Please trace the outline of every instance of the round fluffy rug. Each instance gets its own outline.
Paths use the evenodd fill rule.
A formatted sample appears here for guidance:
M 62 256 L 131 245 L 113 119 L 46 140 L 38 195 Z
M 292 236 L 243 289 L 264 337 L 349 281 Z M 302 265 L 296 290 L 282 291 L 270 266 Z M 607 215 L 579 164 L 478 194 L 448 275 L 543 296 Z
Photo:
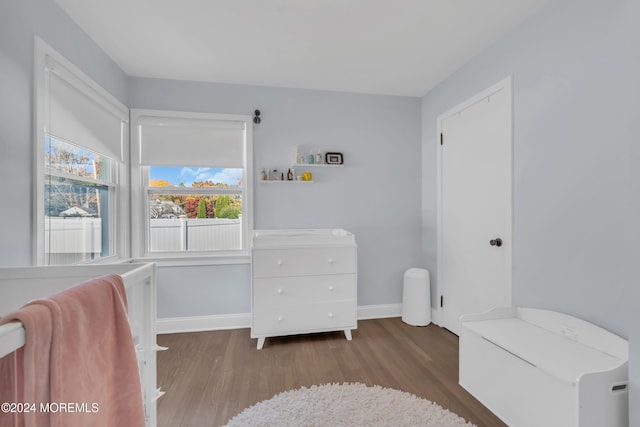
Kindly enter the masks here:
M 369 387 L 361 383 L 349 384 L 344 383 L 305 387 L 296 390 L 286 391 L 246 409 L 228 422 L 227 427 L 267 426 L 271 427 L 290 426 L 294 427 L 305 426 L 358 426 L 457 427 L 461 426 L 470 427 L 475 426 L 462 418 L 432 402 L 409 393 L 378 386 Z

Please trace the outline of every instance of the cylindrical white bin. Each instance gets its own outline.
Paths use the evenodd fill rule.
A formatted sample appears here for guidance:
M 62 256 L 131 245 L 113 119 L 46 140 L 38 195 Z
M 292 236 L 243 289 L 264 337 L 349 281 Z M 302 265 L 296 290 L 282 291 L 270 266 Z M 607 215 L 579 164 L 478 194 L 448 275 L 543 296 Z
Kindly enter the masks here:
M 404 274 L 403 296 L 402 317 L 403 322 L 415 326 L 425 326 L 431 323 L 430 283 L 429 274 L 428 270 L 419 268 L 410 268 Z

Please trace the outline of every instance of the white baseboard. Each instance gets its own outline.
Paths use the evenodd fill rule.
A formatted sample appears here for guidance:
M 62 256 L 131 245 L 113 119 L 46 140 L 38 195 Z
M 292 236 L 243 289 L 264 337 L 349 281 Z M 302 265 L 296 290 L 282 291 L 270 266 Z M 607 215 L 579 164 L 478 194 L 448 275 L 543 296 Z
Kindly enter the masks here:
M 158 318 L 156 322 L 156 328 L 157 334 L 164 334 L 205 331 L 234 329 L 251 328 L 251 313 L 239 313 L 237 314 L 213 315 L 170 318 Z
M 439 326 L 441 325 L 441 312 L 439 308 L 433 308 L 432 306 L 431 311 L 432 324 L 433 323 Z
M 374 305 L 362 306 L 358 306 L 357 311 L 357 316 L 358 320 L 376 319 L 381 318 L 400 317 L 402 314 L 402 304 L 401 303 L 397 304 Z
M 169 318 L 158 318 L 156 322 L 156 328 L 157 334 L 165 334 L 189 332 L 209 331 L 247 328 L 251 328 L 251 313 L 238 313 L 236 314 L 197 316 Z M 402 313 L 402 304 L 388 304 L 382 305 L 357 306 L 357 318 L 361 320 L 396 317 L 400 317 Z

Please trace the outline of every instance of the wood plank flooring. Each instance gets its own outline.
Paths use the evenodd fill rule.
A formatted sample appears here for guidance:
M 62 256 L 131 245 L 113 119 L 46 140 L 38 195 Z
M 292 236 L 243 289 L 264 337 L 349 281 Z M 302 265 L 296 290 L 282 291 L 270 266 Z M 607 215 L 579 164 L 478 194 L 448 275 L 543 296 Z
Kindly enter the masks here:
M 415 327 L 407 325 L 397 318 L 358 321 L 359 329 L 353 331 L 353 342 L 346 341 L 342 332 L 317 334 L 267 339 L 263 350 L 256 350 L 256 340 L 250 339 L 250 329 L 158 335 L 158 345 L 170 347 L 167 351 L 158 353 L 158 385 L 167 393 L 158 401 L 158 427 L 182 427 L 221 426 L 243 409 L 283 391 L 316 384 L 357 382 L 402 390 L 433 401 L 481 427 L 505 426 L 502 422 L 462 388 L 458 384 L 458 337 L 439 326 Z

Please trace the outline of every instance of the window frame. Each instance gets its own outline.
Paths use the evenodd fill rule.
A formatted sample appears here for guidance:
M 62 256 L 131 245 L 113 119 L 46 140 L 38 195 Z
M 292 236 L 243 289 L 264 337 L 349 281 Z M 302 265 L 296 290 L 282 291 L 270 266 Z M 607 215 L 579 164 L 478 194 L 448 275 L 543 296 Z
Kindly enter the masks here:
M 121 121 L 120 139 L 121 149 L 121 158 L 115 159 L 108 156 L 111 161 L 110 181 L 108 186 L 114 193 L 109 195 L 108 233 L 110 254 L 76 264 L 105 263 L 113 263 L 129 258 L 129 197 L 127 172 L 129 136 L 129 108 L 118 100 L 63 56 L 39 38 L 35 37 L 34 48 L 34 168 L 35 173 L 33 194 L 35 210 L 32 220 L 34 227 L 32 263 L 36 265 L 48 265 L 45 252 L 45 182 L 48 175 L 61 175 L 45 166 L 45 146 L 50 124 L 50 104 L 49 75 L 52 68 L 56 68 L 56 75 L 75 90 L 88 98 L 102 108 L 115 114 Z M 91 180 L 75 176 L 64 176 L 82 182 L 90 182 Z M 93 152 L 91 148 L 80 145 L 78 141 L 68 141 L 74 145 Z
M 131 222 L 132 228 L 131 239 L 133 260 L 151 261 L 166 265 L 250 264 L 250 245 L 253 228 L 253 137 L 252 116 L 246 115 L 223 114 L 144 109 L 130 109 L 131 135 L 131 154 L 130 158 L 131 182 Z M 214 195 L 219 194 L 238 194 L 236 189 L 230 190 L 222 188 L 204 187 L 149 187 L 149 166 L 141 165 L 140 121 L 148 118 L 164 118 L 188 122 L 194 120 L 231 121 L 244 123 L 244 136 L 243 177 L 240 192 L 242 199 L 242 232 L 241 249 L 224 251 L 165 251 L 149 251 L 150 206 L 148 196 L 150 188 L 155 192 L 174 194 Z

